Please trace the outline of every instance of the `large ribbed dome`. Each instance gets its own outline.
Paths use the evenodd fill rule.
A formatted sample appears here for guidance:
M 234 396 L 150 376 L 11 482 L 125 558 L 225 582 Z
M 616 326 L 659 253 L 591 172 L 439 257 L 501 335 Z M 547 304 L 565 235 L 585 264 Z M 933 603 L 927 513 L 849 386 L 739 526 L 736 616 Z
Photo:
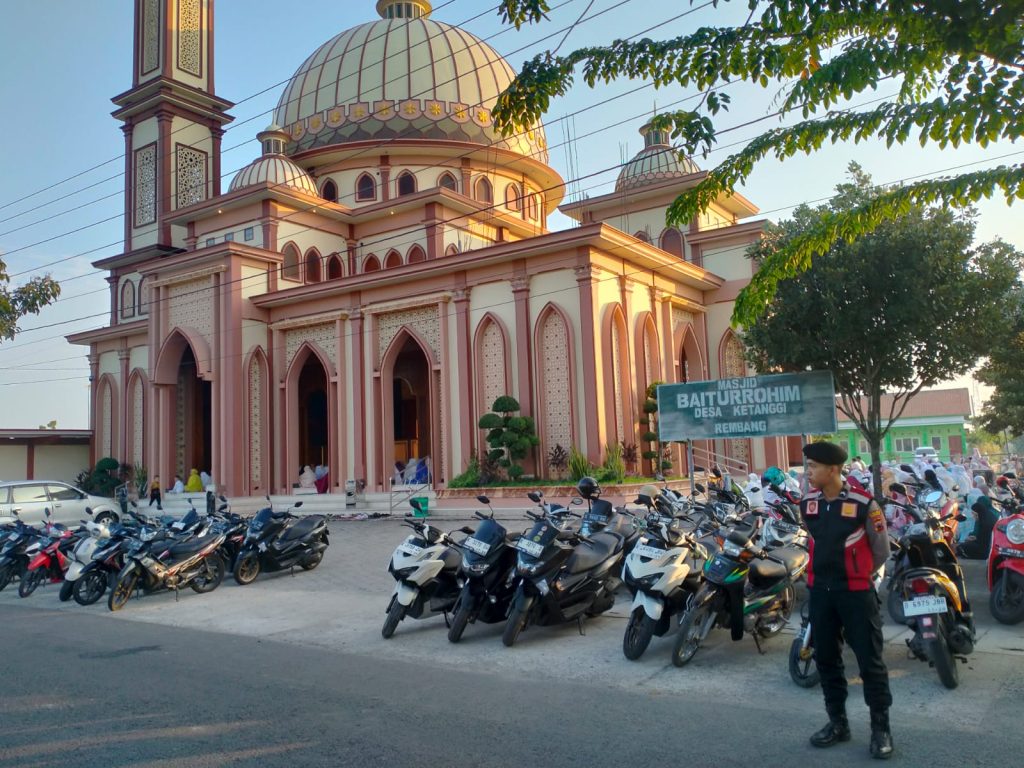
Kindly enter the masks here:
M 313 196 L 320 196 L 317 187 L 307 172 L 282 155 L 264 155 L 239 171 L 232 181 L 229 190 L 233 192 L 251 186 L 266 183 L 276 187 L 289 187 Z
M 701 172 L 699 168 L 690 157 L 680 157 L 679 152 L 668 143 L 668 137 L 661 131 L 653 130 L 649 124 L 640 129 L 645 141 L 645 147 L 621 170 L 616 182 L 616 191 L 630 190 L 672 178 L 678 178 Z
M 499 94 L 511 83 L 516 73 L 493 48 L 461 29 L 428 18 L 430 3 L 418 2 L 378 2 L 378 11 L 386 18 L 347 30 L 322 45 L 301 65 L 285 89 L 275 113 L 275 121 L 286 128 L 291 138 L 286 151 L 291 155 L 314 148 L 370 139 L 407 138 L 465 141 L 507 148 L 547 163 L 547 154 L 543 128 L 539 126 L 521 136 L 500 138 L 492 127 L 491 111 Z

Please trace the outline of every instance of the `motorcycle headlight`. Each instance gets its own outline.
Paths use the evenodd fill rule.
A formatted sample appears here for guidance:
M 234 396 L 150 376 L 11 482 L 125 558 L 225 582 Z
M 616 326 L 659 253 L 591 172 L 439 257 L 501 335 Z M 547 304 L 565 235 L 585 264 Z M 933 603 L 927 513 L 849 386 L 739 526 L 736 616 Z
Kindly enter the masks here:
M 465 561 L 461 564 L 466 573 L 478 574 L 484 573 L 488 567 L 488 563 L 470 563 Z
M 638 587 L 652 589 L 657 582 L 661 578 L 661 574 L 654 574 L 638 579 L 637 581 Z
M 542 562 L 527 563 L 520 561 L 518 564 L 517 569 L 520 573 L 530 575 L 535 574 L 543 564 Z
M 1015 545 L 1024 544 L 1024 519 L 1018 518 L 1008 523 L 1006 530 L 1006 534 L 1009 541 Z

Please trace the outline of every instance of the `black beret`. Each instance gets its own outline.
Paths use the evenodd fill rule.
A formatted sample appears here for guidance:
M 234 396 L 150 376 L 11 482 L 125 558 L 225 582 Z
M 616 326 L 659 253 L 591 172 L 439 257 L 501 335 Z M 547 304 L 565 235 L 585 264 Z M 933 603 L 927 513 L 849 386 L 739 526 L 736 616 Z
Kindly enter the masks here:
M 822 441 L 807 444 L 803 448 L 804 455 L 809 459 L 821 464 L 842 466 L 847 461 L 848 455 L 845 449 L 834 443 Z

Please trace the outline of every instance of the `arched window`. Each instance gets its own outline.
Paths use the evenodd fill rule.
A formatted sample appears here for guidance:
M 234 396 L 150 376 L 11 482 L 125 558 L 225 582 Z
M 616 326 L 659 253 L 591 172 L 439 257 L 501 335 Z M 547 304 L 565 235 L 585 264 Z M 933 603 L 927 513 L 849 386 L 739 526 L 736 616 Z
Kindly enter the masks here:
M 527 198 L 527 213 L 530 219 L 535 221 L 539 220 L 539 207 L 537 195 L 530 193 Z
M 342 260 L 338 254 L 334 254 L 329 257 L 327 267 L 327 280 L 335 280 L 343 278 L 343 264 Z
M 424 250 L 418 245 L 413 245 L 410 249 L 407 255 L 406 263 L 411 264 L 426 261 L 426 256 Z
M 404 265 L 403 264 L 403 260 L 401 254 L 395 250 L 390 250 L 386 256 L 384 263 L 384 269 L 390 269 Z
M 679 231 L 674 228 L 668 228 L 663 232 L 660 242 L 660 248 L 665 251 L 682 259 L 684 254 L 682 237 Z
M 459 254 L 459 249 L 457 245 L 451 244 L 446 248 L 445 252 L 445 256 L 454 256 Z
M 456 178 L 451 173 L 445 172 L 440 177 L 438 181 L 438 186 L 442 188 L 447 189 L 454 192 L 458 192 L 458 186 Z
M 148 292 L 147 278 L 144 277 L 140 279 L 136 294 L 137 313 L 140 315 L 148 314 Z
M 337 186 L 334 181 L 329 179 L 323 185 L 321 193 L 321 197 L 326 200 L 332 202 L 338 202 L 338 193 Z
M 134 317 L 136 312 L 135 285 L 133 281 L 129 279 L 124 282 L 121 287 L 120 308 L 120 315 L 121 319 L 126 319 Z
M 356 201 L 370 201 L 376 199 L 376 184 L 374 179 L 370 174 L 364 173 L 358 177 L 356 184 Z
M 479 177 L 475 184 L 474 190 L 476 200 L 489 204 L 493 204 L 493 189 L 489 180 L 485 177 Z
M 522 210 L 522 196 L 518 185 L 514 184 L 508 184 L 505 189 L 505 205 L 507 209 L 518 212 Z
M 408 171 L 404 171 L 398 176 L 397 183 L 397 194 L 399 197 L 413 194 L 417 191 L 416 186 L 416 179 L 414 175 Z
M 365 273 L 380 271 L 381 267 L 379 261 L 375 255 L 371 254 L 364 260 L 363 271 Z
M 298 281 L 301 277 L 300 270 L 300 254 L 298 248 L 292 244 L 287 244 L 283 251 L 282 276 L 287 279 Z
M 320 282 L 322 274 L 321 267 L 321 256 L 315 249 L 311 249 L 305 256 L 305 279 L 307 283 L 313 283 Z
M 645 230 L 641 230 L 635 233 L 634 237 L 639 240 L 646 243 L 650 243 L 650 236 Z

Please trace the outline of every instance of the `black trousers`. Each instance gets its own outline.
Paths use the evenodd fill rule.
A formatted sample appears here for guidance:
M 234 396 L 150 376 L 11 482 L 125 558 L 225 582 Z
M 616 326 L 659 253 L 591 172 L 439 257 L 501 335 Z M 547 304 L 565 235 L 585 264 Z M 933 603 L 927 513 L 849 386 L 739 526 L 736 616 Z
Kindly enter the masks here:
M 864 699 L 870 710 L 887 710 L 892 702 L 887 670 L 883 657 L 883 641 L 878 601 L 873 590 L 853 591 L 830 591 L 813 587 L 810 591 L 810 616 L 816 663 L 819 673 L 827 711 L 830 715 L 844 712 L 848 691 L 842 655 L 842 644 L 844 639 L 856 655 L 863 684 Z

